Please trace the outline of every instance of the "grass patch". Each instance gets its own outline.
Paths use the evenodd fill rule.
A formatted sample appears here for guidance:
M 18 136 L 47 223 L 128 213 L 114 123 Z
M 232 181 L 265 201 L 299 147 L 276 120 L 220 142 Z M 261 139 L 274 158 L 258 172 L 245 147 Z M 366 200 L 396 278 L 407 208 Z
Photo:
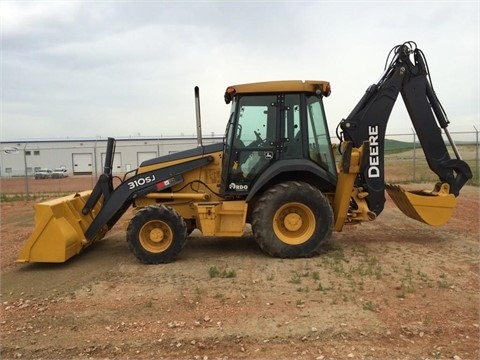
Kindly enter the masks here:
M 6 194 L 2 193 L 1 195 L 0 193 L 0 202 L 12 202 L 21 201 L 36 200 L 36 197 L 31 196 L 27 196 L 27 195 L 22 193 L 18 194 Z
M 376 312 L 378 308 L 378 306 L 371 301 L 369 300 L 364 302 L 362 307 L 363 309 L 364 310 Z
M 290 283 L 296 284 L 300 284 L 302 281 L 301 277 L 298 273 L 294 273 L 291 278 L 290 281 Z
M 4 193 L 0 194 L 0 203 L 3 202 L 29 201 L 40 202 L 61 197 L 75 193 L 75 191 L 70 192 L 46 193 L 37 192 L 33 192 L 28 194 L 24 193 L 14 193 L 10 194 Z
M 437 281 L 438 287 L 443 289 L 447 289 L 451 287 L 451 284 L 447 281 L 445 273 L 440 275 L 440 280 Z
M 226 269 L 220 270 L 215 266 L 211 266 L 208 271 L 210 278 L 214 278 L 218 277 L 219 278 L 234 278 L 236 277 L 236 273 L 235 270 L 231 269 Z

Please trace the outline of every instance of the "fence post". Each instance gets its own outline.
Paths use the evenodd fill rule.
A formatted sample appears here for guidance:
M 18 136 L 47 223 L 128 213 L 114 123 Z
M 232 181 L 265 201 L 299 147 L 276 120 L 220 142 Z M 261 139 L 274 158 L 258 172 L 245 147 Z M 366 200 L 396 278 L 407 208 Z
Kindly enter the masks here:
M 97 180 L 98 178 L 97 161 L 97 146 L 98 136 L 97 136 L 94 143 L 94 158 L 93 162 L 94 168 L 94 175 Z M 92 187 L 93 185 L 93 180 L 92 182 Z
M 475 161 L 476 173 L 477 181 L 479 181 L 480 179 L 479 159 L 479 145 L 480 147 L 479 140 L 479 133 L 478 129 L 474 126 L 473 126 L 475 130 L 476 134 L 476 158 L 475 156 L 476 163 Z
M 414 130 L 415 129 L 412 129 L 413 135 L 413 182 L 417 181 L 416 180 L 416 134 Z
M 25 179 L 25 183 L 26 197 L 28 200 L 29 194 L 29 186 L 28 171 L 27 162 L 26 149 L 28 145 L 29 144 L 25 143 L 23 154 L 24 154 L 24 161 Z

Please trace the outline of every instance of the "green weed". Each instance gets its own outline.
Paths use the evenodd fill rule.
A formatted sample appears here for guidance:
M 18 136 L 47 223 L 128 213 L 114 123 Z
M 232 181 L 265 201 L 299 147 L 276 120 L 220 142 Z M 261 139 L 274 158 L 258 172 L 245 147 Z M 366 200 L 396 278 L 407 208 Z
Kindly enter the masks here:
M 372 301 L 369 300 L 364 302 L 362 307 L 364 311 L 365 310 L 376 312 L 378 308 Z
M 290 280 L 290 283 L 296 284 L 300 284 L 302 281 L 301 276 L 297 273 L 295 272 L 292 276 Z
M 216 266 L 211 266 L 208 271 L 210 278 L 216 278 L 214 277 L 225 278 L 234 278 L 236 277 L 236 273 L 235 270 L 229 269 L 224 269 L 220 271 Z

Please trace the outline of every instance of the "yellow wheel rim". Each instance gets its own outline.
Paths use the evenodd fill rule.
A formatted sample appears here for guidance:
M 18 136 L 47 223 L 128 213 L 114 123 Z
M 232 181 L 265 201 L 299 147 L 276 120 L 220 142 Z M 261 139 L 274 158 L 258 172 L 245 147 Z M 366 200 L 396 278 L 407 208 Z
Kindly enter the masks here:
M 144 224 L 141 229 L 139 235 L 139 239 L 141 244 L 144 249 L 152 253 L 160 253 L 168 249 L 171 245 L 173 241 L 173 233 L 171 229 L 165 222 L 158 220 L 153 220 Z
M 285 204 L 276 211 L 273 221 L 273 229 L 277 237 L 283 242 L 290 245 L 299 245 L 309 240 L 314 233 L 316 226 L 316 220 L 314 214 L 310 208 L 302 203 L 293 202 Z

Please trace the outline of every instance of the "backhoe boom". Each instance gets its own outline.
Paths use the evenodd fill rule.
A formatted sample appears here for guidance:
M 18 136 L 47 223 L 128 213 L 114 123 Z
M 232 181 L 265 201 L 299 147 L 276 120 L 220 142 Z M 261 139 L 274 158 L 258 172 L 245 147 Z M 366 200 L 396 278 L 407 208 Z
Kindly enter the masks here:
M 385 198 L 384 169 L 384 150 L 386 126 L 399 92 L 402 97 L 421 144 L 430 169 L 438 175 L 440 182 L 448 184 L 450 193 L 457 196 L 461 188 L 472 176 L 470 168 L 460 157 L 457 149 L 447 130 L 448 122 L 442 107 L 430 83 L 428 69 L 422 53 L 412 41 L 394 48 L 394 57 L 377 83 L 370 86 L 364 95 L 347 118 L 341 121 L 339 125 L 343 133 L 341 140 L 353 142 L 354 147 L 358 148 L 365 142 L 369 142 L 367 160 L 356 181 L 355 186 L 363 189 L 369 194 L 366 198 L 369 209 L 377 215 L 381 213 L 384 207 Z M 442 136 L 443 128 L 455 152 L 456 158 L 451 159 Z

